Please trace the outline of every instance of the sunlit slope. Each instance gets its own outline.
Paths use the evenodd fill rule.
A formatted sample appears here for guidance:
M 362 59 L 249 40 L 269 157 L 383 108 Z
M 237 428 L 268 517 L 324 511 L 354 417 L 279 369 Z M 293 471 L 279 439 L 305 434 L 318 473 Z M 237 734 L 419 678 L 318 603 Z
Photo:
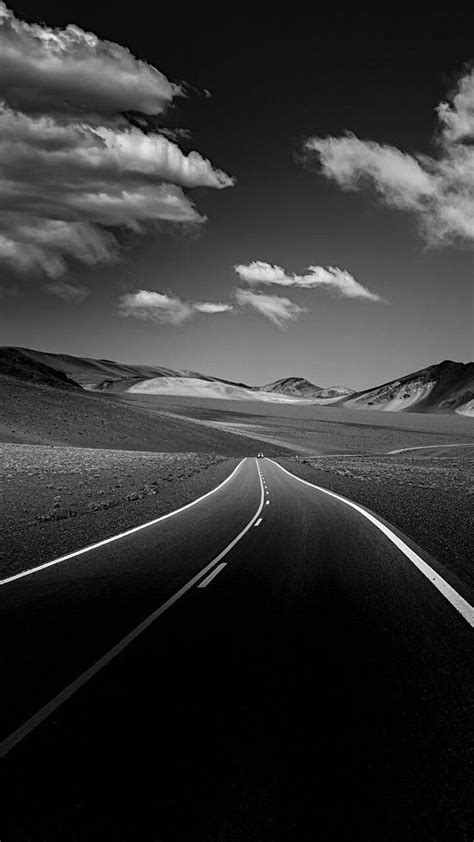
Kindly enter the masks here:
M 371 389 L 356 394 L 343 403 L 349 407 L 390 411 L 435 412 L 455 412 L 463 414 L 472 414 L 472 404 L 474 397 L 474 363 L 461 363 L 450 361 L 444 361 L 438 365 L 434 365 Z

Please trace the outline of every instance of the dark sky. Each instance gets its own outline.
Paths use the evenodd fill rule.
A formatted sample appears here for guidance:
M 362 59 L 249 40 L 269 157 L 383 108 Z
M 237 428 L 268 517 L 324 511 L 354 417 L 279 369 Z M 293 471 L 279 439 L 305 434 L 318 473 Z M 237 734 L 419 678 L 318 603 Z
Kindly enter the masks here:
M 231 379 L 259 383 L 299 374 L 321 385 L 341 384 L 361 389 L 445 359 L 472 360 L 472 282 L 474 265 L 472 244 L 426 247 L 414 215 L 382 205 L 370 189 L 349 193 L 297 159 L 306 136 L 341 136 L 345 131 L 411 153 L 435 154 L 436 105 L 449 94 L 473 53 L 472 36 L 474 16 L 463 12 L 411 13 L 302 12 L 290 5 L 283 11 L 255 11 L 255 5 L 230 13 L 224 4 L 188 8 L 177 3 L 164 12 L 161 5 L 137 2 L 123 6 L 78 2 L 59 4 L 34 1 L 8 4 L 17 17 L 61 28 L 70 23 L 127 47 L 138 58 L 194 88 L 166 114 L 165 126 L 190 128 L 192 139 L 179 142 L 184 152 L 195 149 L 237 180 L 236 186 L 223 190 L 195 189 L 192 201 L 209 218 L 197 237 L 168 231 L 131 238 L 118 263 L 108 266 L 69 265 L 67 282 L 87 285 L 93 291 L 83 303 L 66 302 L 45 291 L 43 278 L 2 268 L 2 284 L 20 293 L 4 295 L 1 301 L 1 342 L 46 350 L 195 369 Z M 284 331 L 251 310 L 196 317 L 177 326 L 121 317 L 116 309 L 119 296 L 140 289 L 171 293 L 187 300 L 231 301 L 238 282 L 233 265 L 262 260 L 300 274 L 310 265 L 342 267 L 386 300 L 380 303 L 334 297 L 323 289 L 265 289 L 288 297 L 309 310 Z M 213 98 L 199 94 L 208 88 Z

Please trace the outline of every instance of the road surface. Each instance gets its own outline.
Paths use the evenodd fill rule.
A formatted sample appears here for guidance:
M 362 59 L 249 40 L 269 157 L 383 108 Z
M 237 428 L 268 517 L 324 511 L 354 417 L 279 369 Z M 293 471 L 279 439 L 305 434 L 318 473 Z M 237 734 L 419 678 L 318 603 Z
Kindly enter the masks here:
M 472 809 L 473 759 L 472 594 L 404 536 L 367 512 L 294 477 L 270 460 L 244 459 L 223 486 L 178 513 L 85 552 L 4 582 L 0 588 L 2 611 L 3 814 L 1 840 L 138 840 L 142 842 L 256 840 L 473 840 Z

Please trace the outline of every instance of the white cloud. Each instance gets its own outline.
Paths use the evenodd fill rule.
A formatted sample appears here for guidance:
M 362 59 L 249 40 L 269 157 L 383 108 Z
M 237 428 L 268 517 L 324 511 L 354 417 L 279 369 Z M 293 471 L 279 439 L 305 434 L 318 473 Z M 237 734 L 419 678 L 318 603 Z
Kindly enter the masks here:
M 208 314 L 216 314 L 229 311 L 233 309 L 233 305 L 226 303 L 198 302 L 193 305 L 194 309 L 200 312 Z
M 72 24 L 63 30 L 52 29 L 42 24 L 29 24 L 16 18 L 4 3 L 0 1 L 0 75 L 4 99 L 14 108 L 29 113 L 68 116 L 75 118 L 117 121 L 123 111 L 133 110 L 148 115 L 161 114 L 175 97 L 183 93 L 182 88 L 171 82 L 157 69 L 135 58 L 129 50 L 117 44 L 101 40 L 92 33 L 87 33 Z
M 474 69 L 472 69 L 458 80 L 457 88 L 452 97 L 452 103 L 442 101 L 437 109 L 438 116 L 442 124 L 442 133 L 444 141 L 450 143 L 461 141 L 474 141 Z
M 144 320 L 149 320 L 159 323 L 177 326 L 188 320 L 198 312 L 211 315 L 222 313 L 233 309 L 231 304 L 208 302 L 200 302 L 194 303 L 185 301 L 170 293 L 162 293 L 146 290 L 139 290 L 135 292 L 122 295 L 119 304 L 119 313 L 123 316 L 130 316 Z
M 416 209 L 424 199 L 430 197 L 434 191 L 433 179 L 412 156 L 405 154 L 394 148 L 380 145 L 370 141 L 362 141 L 351 134 L 341 138 L 312 138 L 306 141 L 306 151 L 318 153 L 324 175 L 335 179 L 344 188 L 355 189 L 362 178 L 370 179 L 374 186 L 388 203 L 401 208 Z
M 360 298 L 372 301 L 382 301 L 381 297 L 367 289 L 361 284 L 347 271 L 334 267 L 309 266 L 304 275 L 287 274 L 282 267 L 266 263 L 262 261 L 255 261 L 247 265 L 235 265 L 235 270 L 241 279 L 252 285 L 262 284 L 311 289 L 318 287 L 324 287 L 335 292 L 342 297 L 349 298 Z
M 120 314 L 124 316 L 132 316 L 139 319 L 152 321 L 165 324 L 179 325 L 191 317 L 193 311 L 190 305 L 174 295 L 145 290 L 138 290 L 137 292 L 121 295 L 119 309 Z
M 279 328 L 285 329 L 288 322 L 297 320 L 301 314 L 307 311 L 307 308 L 301 307 L 287 298 L 272 294 L 266 294 L 255 292 L 252 290 L 238 288 L 235 293 L 237 301 L 241 307 L 249 306 L 271 321 Z
M 351 134 L 340 137 L 310 137 L 304 144 L 305 159 L 310 162 L 316 157 L 325 176 L 336 181 L 343 189 L 356 190 L 370 183 L 387 206 L 415 213 L 424 236 L 429 243 L 458 242 L 474 243 L 474 71 L 470 71 L 460 78 L 450 101 L 441 103 L 436 110 L 439 121 L 438 140 L 439 152 L 437 157 L 418 154 L 410 155 L 393 147 L 359 139 Z
M 185 156 L 176 143 L 158 133 L 145 133 L 138 127 L 129 125 L 122 114 L 128 110 L 145 115 L 159 115 L 181 90 L 156 69 L 134 58 L 128 50 L 71 26 L 62 31 L 18 21 L 0 1 L 0 199 L 2 210 L 0 225 L 0 259 L 21 271 L 37 271 L 55 279 L 66 271 L 69 258 L 90 264 L 114 260 L 118 253 L 117 232 L 125 228 L 138 233 L 155 228 L 162 221 L 181 224 L 199 224 L 205 221 L 183 190 L 198 187 L 221 189 L 233 185 L 233 180 L 194 150 Z
M 81 285 L 75 285 L 62 281 L 53 281 L 46 283 L 44 288 L 50 293 L 69 303 L 81 304 L 90 295 L 91 291 L 88 287 Z

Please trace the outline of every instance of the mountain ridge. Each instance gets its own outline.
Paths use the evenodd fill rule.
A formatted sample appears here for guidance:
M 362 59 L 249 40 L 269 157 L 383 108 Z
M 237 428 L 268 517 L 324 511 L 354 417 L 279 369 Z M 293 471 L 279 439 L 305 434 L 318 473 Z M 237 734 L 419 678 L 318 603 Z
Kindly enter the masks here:
M 158 366 L 125 364 L 109 360 L 58 354 L 4 345 L 0 350 L 0 374 L 30 382 L 59 388 L 118 393 L 123 392 L 249 400 L 285 402 L 299 402 L 387 411 L 459 413 L 469 415 L 474 414 L 474 364 L 446 360 L 374 387 L 356 392 L 346 387 L 333 386 L 321 387 L 302 377 L 286 377 L 261 386 L 250 386 L 190 370 L 175 370 Z

